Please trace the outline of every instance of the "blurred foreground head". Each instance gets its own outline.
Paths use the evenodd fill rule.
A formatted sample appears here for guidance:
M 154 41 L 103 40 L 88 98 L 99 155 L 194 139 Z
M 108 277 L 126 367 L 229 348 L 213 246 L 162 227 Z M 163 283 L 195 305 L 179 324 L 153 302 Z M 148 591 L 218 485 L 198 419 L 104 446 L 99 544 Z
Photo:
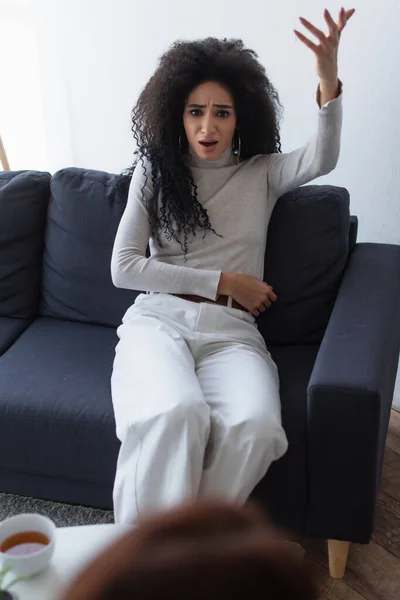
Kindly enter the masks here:
M 124 535 L 106 549 L 83 570 L 62 596 L 62 600 L 250 600 L 316 600 L 318 596 L 316 586 L 305 562 L 269 523 L 263 512 L 253 505 L 248 505 L 242 508 L 222 502 L 203 501 L 175 509 L 144 521 L 138 528 Z

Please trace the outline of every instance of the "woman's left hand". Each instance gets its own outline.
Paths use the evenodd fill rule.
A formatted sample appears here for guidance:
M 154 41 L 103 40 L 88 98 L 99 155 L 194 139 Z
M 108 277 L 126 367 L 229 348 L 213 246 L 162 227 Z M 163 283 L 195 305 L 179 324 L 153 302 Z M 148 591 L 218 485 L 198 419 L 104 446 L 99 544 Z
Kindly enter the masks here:
M 314 52 L 317 60 L 317 73 L 321 82 L 332 83 L 337 82 L 338 74 L 338 49 L 341 33 L 348 21 L 354 13 L 356 9 L 346 10 L 342 8 L 339 13 L 339 19 L 336 24 L 326 8 L 324 12 L 324 17 L 327 23 L 329 30 L 329 35 L 327 36 L 320 30 L 305 19 L 301 17 L 299 19 L 303 26 L 307 29 L 319 40 L 319 44 L 314 43 L 296 29 L 294 31 L 297 37 L 309 48 Z

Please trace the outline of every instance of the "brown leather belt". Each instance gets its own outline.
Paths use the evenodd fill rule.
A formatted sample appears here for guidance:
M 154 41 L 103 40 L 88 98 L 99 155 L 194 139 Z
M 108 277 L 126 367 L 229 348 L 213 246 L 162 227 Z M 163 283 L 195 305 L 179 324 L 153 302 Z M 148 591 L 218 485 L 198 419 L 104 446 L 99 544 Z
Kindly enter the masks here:
M 228 304 L 229 296 L 225 295 L 219 295 L 215 301 L 207 298 L 195 295 L 185 294 L 171 294 L 189 301 L 200 303 L 203 302 L 222 305 L 227 306 Z M 246 308 L 233 299 L 232 300 L 232 307 L 241 310 L 248 312 Z

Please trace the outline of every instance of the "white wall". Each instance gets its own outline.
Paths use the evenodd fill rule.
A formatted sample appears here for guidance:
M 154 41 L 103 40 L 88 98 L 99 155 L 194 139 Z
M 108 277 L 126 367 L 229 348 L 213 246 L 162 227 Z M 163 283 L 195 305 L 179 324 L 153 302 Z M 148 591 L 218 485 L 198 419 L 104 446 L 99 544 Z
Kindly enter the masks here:
M 189 39 L 209 36 L 240 37 L 259 54 L 280 94 L 285 110 L 282 132 L 283 150 L 287 151 L 304 143 L 314 130 L 316 105 L 314 101 L 316 84 L 314 56 L 294 36 L 293 29 L 300 26 L 296 18 L 301 15 L 324 27 L 322 12 L 326 5 L 336 15 L 342 3 L 337 0 L 245 0 L 203 0 L 196 2 L 184 0 L 37 0 L 0 0 L 0 15 L 17 23 L 22 14 L 26 22 L 19 36 L 14 30 L 7 43 L 11 81 L 2 90 L 0 122 L 12 169 L 37 168 L 54 171 L 67 165 L 119 172 L 131 162 L 134 147 L 130 127 L 130 110 L 155 67 L 159 56 L 177 38 Z M 344 83 L 344 106 L 345 114 L 341 157 L 335 172 L 319 180 L 347 187 L 351 195 L 351 211 L 360 218 L 359 240 L 400 243 L 399 207 L 400 121 L 399 111 L 400 81 L 397 71 L 400 63 L 400 6 L 397 0 L 354 0 L 352 7 L 358 9 L 342 36 L 340 59 L 340 76 Z M 18 66 L 18 75 L 12 75 L 14 64 Z M 24 65 L 28 59 L 31 63 L 30 72 Z M 24 62 L 21 58 L 21 47 L 25 52 Z M 6 115 L 8 127 L 3 127 Z
M 286 0 L 282 2 L 259 0 L 205 0 L 195 3 L 184 0 L 41 0 L 0 0 L 0 18 L 4 6 L 19 6 L 33 33 L 27 34 L 27 24 L 18 39 L 14 30 L 8 40 L 0 42 L 8 48 L 9 74 L 15 64 L 18 70 L 11 80 L 3 76 L 6 85 L 0 96 L 7 105 L 0 115 L 9 125 L 3 135 L 9 151 L 12 168 L 44 168 L 52 172 L 64 166 L 77 166 L 118 172 L 131 162 L 133 147 L 130 125 L 130 111 L 139 93 L 154 69 L 161 53 L 177 38 L 196 38 L 211 35 L 222 37 L 238 36 L 258 52 L 281 96 L 286 111 L 282 128 L 283 150 L 289 150 L 305 142 L 313 130 L 315 122 L 314 98 L 316 82 L 314 56 L 294 37 L 293 28 L 299 26 L 297 16 L 302 15 L 323 26 L 322 11 L 327 4 L 334 14 L 340 6 L 339 0 Z M 377 6 L 374 0 L 354 0 L 357 11 L 342 38 L 340 58 L 340 75 L 344 83 L 345 96 L 344 101 L 345 115 L 341 156 L 337 169 L 323 181 L 346 186 L 351 193 L 352 209 L 360 217 L 360 240 L 400 243 L 398 188 L 400 145 L 400 120 L 398 106 L 400 95 L 400 79 L 395 71 L 400 63 L 400 6 L 397 0 L 384 0 Z M 37 113 L 31 119 L 29 109 L 33 105 Z M 38 61 L 36 82 L 33 63 Z M 30 39 L 36 34 L 36 49 Z M 31 151 L 39 142 L 40 152 Z
M 0 0 L 0 62 L 1 76 L 0 99 L 0 130 L 10 164 L 11 169 L 46 169 L 49 164 L 45 134 L 45 123 L 43 109 L 43 103 L 44 99 L 38 69 L 39 60 L 36 41 L 36 30 L 32 22 L 30 6 L 30 0 Z

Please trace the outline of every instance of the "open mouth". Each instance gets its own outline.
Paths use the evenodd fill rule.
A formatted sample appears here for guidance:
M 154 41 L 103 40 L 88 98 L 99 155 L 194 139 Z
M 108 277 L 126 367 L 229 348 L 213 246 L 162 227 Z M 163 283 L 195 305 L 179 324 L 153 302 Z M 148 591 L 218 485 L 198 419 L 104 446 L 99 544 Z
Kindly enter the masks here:
M 208 148 L 210 148 L 214 146 L 219 142 L 215 141 L 201 141 L 199 142 L 203 147 Z

